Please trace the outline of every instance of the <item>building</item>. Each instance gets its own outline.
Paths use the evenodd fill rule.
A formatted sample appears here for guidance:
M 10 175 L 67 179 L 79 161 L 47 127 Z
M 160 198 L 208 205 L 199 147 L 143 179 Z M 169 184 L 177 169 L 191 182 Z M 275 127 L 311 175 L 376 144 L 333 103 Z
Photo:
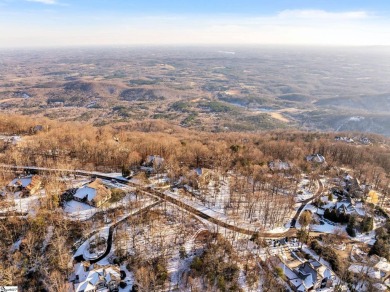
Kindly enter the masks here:
M 338 215 L 342 213 L 345 215 L 348 215 L 356 213 L 356 210 L 352 200 L 350 199 L 343 199 L 343 200 L 336 203 L 335 207 L 334 207 Z
M 7 189 L 10 191 L 14 192 L 18 192 L 18 191 L 22 192 L 24 196 L 35 195 L 41 187 L 42 181 L 41 177 L 37 175 L 31 175 L 33 176 L 29 176 L 21 178 L 17 178 L 8 184 Z
M 120 271 L 118 267 L 113 265 L 103 267 L 98 265 L 89 265 L 85 263 L 77 263 L 75 267 L 75 271 L 72 276 L 72 280 L 74 284 L 74 291 L 77 292 L 113 291 L 119 291 L 119 286 L 121 278 L 120 275 Z
M 335 139 L 337 141 L 342 141 L 348 143 L 354 143 L 354 140 L 351 138 L 343 136 L 336 136 Z
M 334 276 L 331 270 L 326 267 L 319 262 L 315 260 L 310 260 L 303 263 L 296 268 L 292 269 L 282 262 L 278 265 L 283 271 L 283 272 L 289 284 L 293 290 L 301 292 L 318 289 L 325 288 L 329 288 L 333 286 L 333 282 Z
M 212 176 L 212 172 L 208 169 L 204 168 L 196 168 L 195 167 L 194 172 L 197 178 L 198 184 L 203 185 L 210 180 Z
M 290 163 L 279 160 L 275 160 L 277 161 L 272 161 L 268 163 L 269 168 L 273 171 L 278 171 L 289 170 L 291 168 Z
M 363 191 L 357 178 L 354 178 L 347 174 L 346 174 L 344 178 L 345 186 L 345 191 L 352 196 L 357 198 L 361 198 L 363 195 Z
M 73 199 L 80 202 L 85 203 L 94 207 L 99 207 L 111 198 L 111 191 L 104 185 L 100 179 L 96 179 L 89 184 L 77 189 L 73 197 Z
M 319 154 L 314 154 L 306 156 L 306 161 L 312 162 L 315 163 L 322 164 L 326 162 L 325 157 L 323 155 Z
M 163 166 L 164 162 L 164 158 L 160 157 L 162 156 L 154 155 L 148 155 L 144 163 L 145 168 L 146 167 L 150 167 L 161 168 Z

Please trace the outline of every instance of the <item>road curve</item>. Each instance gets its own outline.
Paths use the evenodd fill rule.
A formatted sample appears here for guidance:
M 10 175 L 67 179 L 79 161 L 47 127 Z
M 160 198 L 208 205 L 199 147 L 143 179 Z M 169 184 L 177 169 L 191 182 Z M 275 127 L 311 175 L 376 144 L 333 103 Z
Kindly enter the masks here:
M 143 208 L 123 218 L 114 224 L 110 226 L 107 241 L 107 246 L 105 252 L 101 255 L 98 258 L 89 260 L 91 264 L 97 263 L 98 262 L 107 256 L 110 252 L 112 247 L 113 239 L 113 232 L 116 227 L 120 224 L 122 223 L 130 217 L 135 216 L 146 213 L 147 212 L 151 209 L 162 202 L 160 200 Z M 80 255 L 74 258 L 78 262 L 85 261 L 89 261 L 85 259 L 83 255 Z

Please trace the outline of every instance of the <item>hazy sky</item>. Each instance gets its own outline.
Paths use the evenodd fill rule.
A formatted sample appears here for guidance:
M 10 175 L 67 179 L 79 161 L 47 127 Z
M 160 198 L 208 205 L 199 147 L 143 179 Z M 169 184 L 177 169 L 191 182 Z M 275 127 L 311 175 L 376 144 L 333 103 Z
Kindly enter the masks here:
M 311 45 L 390 45 L 390 1 L 386 0 L 215 0 L 35 0 L 0 0 L 0 47 L 52 46 L 79 45 L 186 44 L 286 44 Z

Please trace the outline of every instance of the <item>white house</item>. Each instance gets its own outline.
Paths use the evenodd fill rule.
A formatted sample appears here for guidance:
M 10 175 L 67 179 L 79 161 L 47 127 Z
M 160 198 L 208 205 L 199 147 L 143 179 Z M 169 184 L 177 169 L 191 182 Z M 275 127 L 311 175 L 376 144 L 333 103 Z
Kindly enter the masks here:
M 95 179 L 94 181 L 78 189 L 74 195 L 74 200 L 88 204 L 95 207 L 99 207 L 105 202 L 111 198 L 111 191 L 104 185 L 100 179 Z
M 78 263 L 75 267 L 74 277 L 73 278 L 74 284 L 74 288 L 75 292 L 84 292 L 107 291 L 112 291 L 117 290 L 121 279 L 120 274 L 119 268 L 115 266 L 105 266 L 103 267 L 96 265 L 87 266 L 83 263 Z
M 310 162 L 314 162 L 320 164 L 325 163 L 326 161 L 324 156 L 320 154 L 314 154 L 306 156 L 306 160 Z
M 294 291 L 308 291 L 312 289 L 330 288 L 333 284 L 333 275 L 332 271 L 314 259 L 303 263 L 294 270 L 291 269 L 283 263 L 280 263 L 279 266 L 283 271 L 290 285 Z

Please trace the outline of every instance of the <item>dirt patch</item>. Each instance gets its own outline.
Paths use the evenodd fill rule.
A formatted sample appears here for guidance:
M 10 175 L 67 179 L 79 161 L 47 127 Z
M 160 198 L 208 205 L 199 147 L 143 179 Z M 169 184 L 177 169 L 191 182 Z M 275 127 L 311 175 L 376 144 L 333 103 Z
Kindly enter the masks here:
M 288 123 L 291 121 L 285 117 L 279 112 L 273 112 L 269 114 L 271 115 L 271 117 L 278 120 L 283 122 Z

